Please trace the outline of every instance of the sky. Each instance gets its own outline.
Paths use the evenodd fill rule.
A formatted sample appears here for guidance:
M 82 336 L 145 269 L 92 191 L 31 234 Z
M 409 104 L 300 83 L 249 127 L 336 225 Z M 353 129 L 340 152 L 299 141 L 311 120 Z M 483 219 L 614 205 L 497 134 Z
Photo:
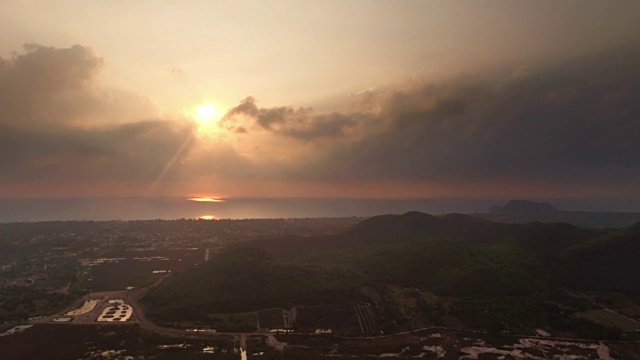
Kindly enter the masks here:
M 636 1 L 386 1 L 208 0 L 162 1 L 36 1 L 0 0 L 0 155 L 0 198 L 168 196 L 225 198 L 266 197 L 447 198 L 640 197 L 640 39 L 640 3 Z

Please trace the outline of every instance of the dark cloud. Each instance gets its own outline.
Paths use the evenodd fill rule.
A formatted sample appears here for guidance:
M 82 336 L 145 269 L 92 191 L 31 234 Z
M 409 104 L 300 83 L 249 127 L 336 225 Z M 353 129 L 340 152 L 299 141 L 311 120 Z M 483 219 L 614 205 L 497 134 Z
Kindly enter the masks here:
M 250 96 L 231 109 L 219 123 L 226 130 L 224 142 L 198 137 L 193 121 L 154 121 L 153 110 L 144 97 L 99 87 L 96 78 L 103 62 L 84 46 L 56 49 L 33 45 L 11 60 L 0 60 L 0 181 L 16 181 L 47 178 L 58 181 L 152 181 L 162 174 L 169 180 L 188 182 L 202 178 L 232 181 L 289 181 L 346 183 L 372 182 L 447 183 L 539 183 L 571 185 L 614 186 L 640 183 L 640 61 L 640 48 L 630 47 L 569 59 L 552 65 L 530 64 L 503 71 L 504 76 L 467 76 L 435 84 L 423 83 L 393 90 L 363 92 L 356 97 L 348 112 L 318 113 L 310 108 L 276 107 L 261 108 Z M 108 120 L 127 116 L 136 120 L 114 122 Z
M 187 156 L 191 145 L 193 130 L 189 123 L 174 123 L 163 121 L 144 121 L 122 125 L 108 129 L 81 129 L 67 128 L 54 131 L 42 131 L 4 126 L 0 126 L 0 163 L 6 171 L 0 172 L 0 180 L 35 180 L 66 181 L 82 179 L 88 181 L 150 181 L 156 179 L 170 161 L 180 164 Z
M 285 135 L 304 140 L 311 140 L 318 138 L 328 137 L 330 138 L 343 136 L 349 128 L 352 128 L 357 125 L 356 115 L 349 116 L 334 112 L 328 115 L 318 115 L 300 124 L 303 126 L 293 127 L 288 127 L 280 131 Z
M 241 124 L 243 120 L 249 120 L 249 125 L 256 124 L 262 129 L 281 135 L 304 140 L 327 137 L 334 137 L 342 135 L 350 128 L 356 125 L 354 117 L 343 115 L 338 113 L 314 115 L 312 108 L 297 108 L 286 107 L 260 108 L 256 105 L 256 100 L 252 97 L 247 97 L 237 106 L 229 110 L 222 122 L 238 132 L 247 132 L 247 128 L 236 124 Z
M 0 60 L 0 96 L 0 115 L 4 122 L 10 121 L 19 126 L 40 125 L 67 120 L 83 113 L 92 101 L 90 85 L 102 65 L 102 60 L 94 55 L 90 49 L 79 45 L 66 49 L 60 49 L 31 44 L 27 44 L 25 48 L 26 53 L 16 56 L 10 60 Z
M 69 48 L 57 48 L 28 43 L 24 48 L 24 53 L 15 56 L 11 59 L 0 59 L 0 122 L 21 127 L 54 127 L 66 124 L 86 124 L 130 121 L 155 114 L 157 110 L 150 100 L 144 97 L 98 86 L 97 79 L 104 63 L 103 59 L 95 55 L 91 48 L 79 45 L 75 45 Z
M 149 180 L 157 178 L 168 162 L 181 162 L 189 152 L 195 124 L 188 122 L 151 120 L 158 111 L 146 97 L 102 87 L 97 78 L 104 63 L 90 48 L 78 45 L 67 48 L 56 48 L 30 44 L 24 46 L 25 52 L 10 59 L 0 59 L 0 167 L 0 181 L 30 181 L 34 180 L 67 181 Z
M 640 103 L 630 100 L 640 98 L 640 49 L 636 47 L 569 60 L 565 63 L 536 70 L 528 67 L 517 70 L 518 75 L 505 80 L 461 79 L 440 85 L 424 85 L 401 91 L 377 94 L 366 94 L 366 104 L 377 111 L 379 122 L 387 124 L 386 128 L 342 149 L 340 157 L 326 159 L 324 174 L 352 179 L 389 179 L 451 181 L 516 181 L 580 183 L 629 183 L 640 179 Z

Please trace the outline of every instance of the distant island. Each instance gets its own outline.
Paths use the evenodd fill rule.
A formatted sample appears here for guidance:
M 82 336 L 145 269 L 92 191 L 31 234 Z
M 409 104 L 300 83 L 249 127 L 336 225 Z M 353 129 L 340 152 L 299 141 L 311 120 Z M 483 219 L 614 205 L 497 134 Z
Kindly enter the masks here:
M 503 206 L 493 206 L 488 213 L 472 214 L 492 221 L 514 223 L 544 222 L 551 223 L 566 223 L 578 226 L 592 228 L 622 228 L 640 222 L 640 213 L 636 212 L 606 212 L 584 211 L 567 211 L 559 210 L 547 202 L 536 202 L 525 200 L 511 200 Z

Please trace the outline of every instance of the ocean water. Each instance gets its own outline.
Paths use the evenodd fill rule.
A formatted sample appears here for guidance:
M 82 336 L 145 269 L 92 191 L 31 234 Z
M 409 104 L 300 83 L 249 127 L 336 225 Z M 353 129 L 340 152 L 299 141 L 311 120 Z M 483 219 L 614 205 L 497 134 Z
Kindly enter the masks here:
M 454 212 L 485 212 L 492 205 L 505 203 L 504 201 L 486 200 L 399 199 L 291 198 L 241 198 L 227 199 L 223 202 L 201 202 L 191 201 L 186 198 L 0 198 L 0 222 L 44 221 L 55 220 L 130 220 L 196 218 L 206 217 L 217 218 L 286 218 L 368 216 L 416 211 L 438 214 Z
M 487 212 L 492 205 L 504 205 L 509 199 L 398 199 L 300 198 L 237 198 L 227 199 L 223 202 L 197 202 L 182 198 L 126 198 L 0 198 L 0 222 L 46 221 L 53 220 L 129 220 L 199 218 L 203 217 L 216 218 L 283 218 L 368 216 L 386 214 L 399 214 L 411 211 L 418 211 L 434 214 Z M 531 199 L 537 201 L 548 201 L 561 210 L 626 211 L 640 211 L 640 201 L 636 199 L 617 200 L 597 199 Z

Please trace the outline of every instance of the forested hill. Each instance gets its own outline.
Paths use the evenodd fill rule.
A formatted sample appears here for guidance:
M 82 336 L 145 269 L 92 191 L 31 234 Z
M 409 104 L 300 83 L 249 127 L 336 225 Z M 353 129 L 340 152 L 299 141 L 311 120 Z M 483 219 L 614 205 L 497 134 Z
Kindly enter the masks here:
M 556 294 L 563 289 L 579 291 L 620 291 L 628 293 L 640 293 L 640 283 L 636 280 L 640 271 L 640 223 L 624 229 L 589 229 L 558 223 L 504 224 L 466 215 L 454 214 L 439 217 L 416 212 L 400 215 L 386 215 L 370 218 L 339 234 L 315 237 L 291 236 L 250 241 L 220 254 L 209 262 L 188 271 L 174 275 L 144 299 L 150 315 L 158 320 L 175 321 L 180 318 L 200 318 L 208 313 L 251 311 L 265 308 L 298 306 L 307 307 L 352 308 L 355 304 L 379 301 L 381 285 L 413 289 L 452 299 L 512 299 L 516 297 L 533 301 L 544 309 L 551 293 Z

